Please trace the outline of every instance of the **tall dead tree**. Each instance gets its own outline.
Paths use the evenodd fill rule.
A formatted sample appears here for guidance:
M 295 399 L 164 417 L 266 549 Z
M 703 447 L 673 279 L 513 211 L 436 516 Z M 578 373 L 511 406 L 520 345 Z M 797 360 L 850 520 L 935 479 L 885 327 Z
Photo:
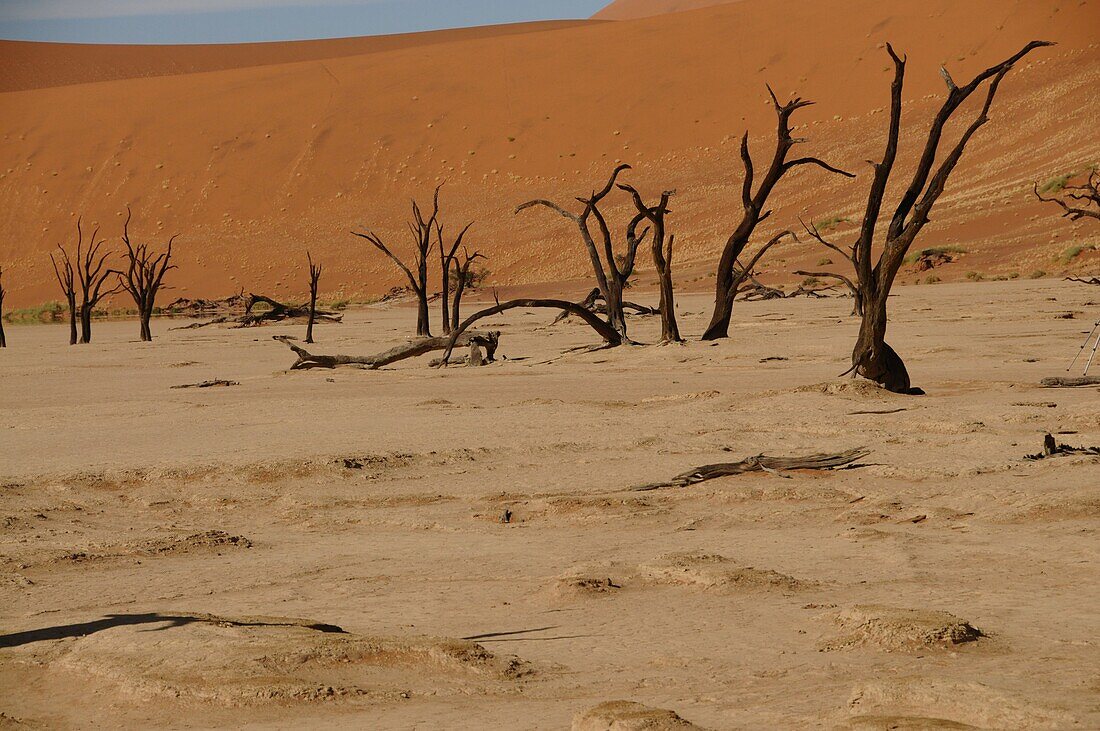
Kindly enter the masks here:
M 364 233 L 352 231 L 352 234 L 366 240 L 383 253 L 405 274 L 418 301 L 418 309 L 416 335 L 420 337 L 431 337 L 429 315 L 427 281 L 427 261 L 439 216 L 439 202 L 440 184 L 434 191 L 432 212 L 429 217 L 425 218 L 417 201 L 412 201 L 413 220 L 407 224 L 414 240 L 413 261 L 415 272 L 390 250 L 380 237 L 372 231 Z
M 463 295 L 467 289 L 473 289 L 480 283 L 485 274 L 485 270 L 473 270 L 472 265 L 478 258 L 483 259 L 487 257 L 476 251 L 471 254 L 464 246 L 463 252 L 464 260 L 460 265 L 456 258 L 453 265 L 452 274 L 454 281 L 454 293 L 451 311 L 451 323 L 447 333 L 458 327 L 460 321 L 461 303 Z
M 70 334 L 70 345 L 75 345 L 78 341 L 76 298 L 75 271 L 68 253 L 59 243 L 60 265 L 58 260 L 52 252 L 50 256 L 57 280 L 65 298 L 69 314 Z
M 885 341 L 887 326 L 887 300 L 896 275 L 911 244 L 929 220 L 929 215 L 974 133 L 988 121 L 988 113 L 1001 81 L 1015 63 L 1036 48 L 1053 45 L 1049 42 L 1033 41 L 1008 59 L 979 73 L 968 83 L 959 88 L 945 68 L 940 68 L 948 89 L 946 98 L 932 121 L 924 147 L 911 180 L 900 200 L 889 223 L 877 262 L 872 263 L 872 248 L 886 190 L 898 151 L 906 59 L 898 56 L 888 43 L 887 50 L 894 63 L 895 71 L 891 89 L 891 107 L 886 148 L 881 162 L 873 164 L 874 172 L 860 231 L 855 247 L 857 282 L 863 306 L 860 331 L 852 355 L 852 371 L 898 393 L 915 393 L 903 361 Z M 979 113 L 949 150 L 941 155 L 940 146 L 945 126 L 963 103 L 986 81 L 990 82 Z M 937 156 L 942 161 L 936 166 Z
M 319 281 L 323 267 L 319 264 L 314 264 L 310 254 L 307 250 L 307 259 L 309 267 L 310 287 L 310 297 L 309 312 L 305 342 L 310 344 L 314 342 L 313 337 L 313 329 L 317 314 L 317 305 Z
M 3 268 L 0 266 L 0 348 L 6 347 L 6 338 L 3 326 L 3 306 L 5 291 L 3 285 Z
M 630 165 L 622 164 L 615 168 L 604 187 L 587 198 L 581 197 L 576 198 L 584 207 L 580 214 L 575 214 L 548 200 L 536 199 L 523 203 L 515 209 L 515 213 L 537 206 L 549 208 L 576 225 L 590 257 L 592 267 L 597 283 L 606 305 L 608 322 L 620 335 L 625 342 L 630 342 L 627 336 L 627 327 L 623 305 L 623 294 L 627 281 L 633 273 L 637 251 L 649 231 L 648 226 L 639 233 L 638 228 L 647 218 L 646 214 L 638 212 L 626 227 L 626 252 L 617 257 L 614 249 L 613 238 L 606 219 L 598 207 L 615 186 L 619 176 L 623 171 L 631 169 Z M 596 224 L 600 240 L 598 246 L 591 229 L 592 219 Z
M 144 342 L 152 342 L 150 322 L 155 306 L 156 297 L 162 287 L 164 275 L 176 267 L 170 263 L 175 234 L 168 241 L 165 251 L 158 254 L 151 250 L 147 244 L 134 245 L 130 240 L 128 228 L 132 215 L 128 206 L 122 237 L 126 249 L 127 265 L 126 271 L 117 271 L 121 288 L 130 294 L 138 310 L 140 325 L 140 339 Z
M 736 280 L 736 263 L 750 240 L 758 224 L 771 216 L 771 211 L 766 209 L 768 198 L 781 178 L 795 168 L 804 165 L 815 165 L 828 171 L 851 178 L 852 174 L 834 167 L 815 157 L 802 157 L 788 160 L 787 156 L 795 145 L 806 139 L 791 137 L 790 119 L 794 112 L 813 103 L 796 97 L 782 106 L 769 86 L 768 91 L 778 119 L 776 148 L 770 165 L 754 191 L 755 169 L 749 149 L 748 131 L 742 138 L 740 152 L 744 170 L 742 186 L 742 219 L 725 243 L 716 272 L 715 304 L 711 319 L 702 339 L 711 340 L 728 337 L 728 331 L 738 284 Z
M 461 245 L 463 239 L 473 224 L 473 222 L 469 223 L 459 234 L 448 248 L 445 247 L 443 236 L 443 227 L 437 220 L 436 225 L 436 235 L 438 250 L 440 258 L 441 284 L 441 304 L 442 326 L 444 334 L 449 334 L 454 321 L 457 317 L 452 318 L 451 309 L 452 305 L 450 291 L 452 273 L 452 268 L 456 263 L 456 252 Z
M 91 322 L 94 309 L 103 298 L 120 291 L 122 287 L 121 282 L 109 289 L 104 290 L 104 285 L 115 271 L 107 267 L 107 262 L 112 256 L 111 252 L 101 250 L 105 240 L 97 239 L 99 228 L 95 228 L 85 249 L 84 247 L 78 218 L 78 239 L 76 269 L 77 282 L 80 286 L 81 303 L 79 308 L 80 330 L 80 344 L 87 344 L 91 342 Z
M 672 275 L 672 264 L 674 235 L 667 232 L 666 217 L 670 211 L 668 207 L 669 199 L 676 191 L 664 191 L 657 205 L 651 206 L 645 203 L 636 189 L 628 185 L 620 184 L 619 188 L 630 194 L 638 212 L 645 215 L 652 225 L 651 250 L 655 268 L 658 274 L 660 294 L 659 308 L 662 322 L 661 343 L 683 342 L 678 329 L 675 311 L 675 296 Z
M 1095 168 L 1090 170 L 1088 178 L 1084 184 L 1072 186 L 1065 185 L 1053 196 L 1044 198 L 1038 184 L 1034 185 L 1034 194 L 1040 201 L 1056 203 L 1063 211 L 1062 216 L 1074 221 L 1087 217 L 1100 220 L 1100 169 Z

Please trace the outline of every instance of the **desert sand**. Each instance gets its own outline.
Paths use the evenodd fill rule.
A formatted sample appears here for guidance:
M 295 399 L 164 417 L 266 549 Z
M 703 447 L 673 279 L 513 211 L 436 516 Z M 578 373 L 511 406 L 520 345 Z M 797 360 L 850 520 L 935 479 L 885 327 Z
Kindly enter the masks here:
M 285 371 L 294 358 L 272 335 L 301 335 L 299 324 L 247 329 L 167 330 L 180 321 L 154 320 L 155 342 L 139 345 L 134 321 L 98 323 L 94 343 L 70 349 L 63 326 L 13 326 L 0 364 L 4 531 L 0 552 L 0 709 L 10 727 L 563 729 L 615 728 L 1084 729 L 1100 727 L 1097 457 L 1067 455 L 1030 463 L 1046 431 L 1075 446 L 1100 444 L 1097 389 L 1041 389 L 1040 378 L 1061 374 L 1095 316 L 1096 288 L 1066 282 L 1020 281 L 900 287 L 890 332 L 927 397 L 895 396 L 864 382 L 836 377 L 846 366 L 856 324 L 846 298 L 738 303 L 729 341 L 561 354 L 595 339 L 590 329 L 570 321 L 551 326 L 548 311 L 513 311 L 488 323 L 502 332 L 499 362 L 483 368 L 428 369 L 422 359 L 382 370 Z M 683 488 L 638 492 L 632 488 L 702 465 L 760 454 L 796 455 L 864 446 L 872 451 L 856 469 L 822 473 L 746 474 Z M 344 325 L 319 325 L 316 351 L 364 353 L 384 349 L 407 336 L 414 308 L 393 303 L 350 310 Z M 679 302 L 684 331 L 701 331 L 708 300 L 691 294 Z M 635 318 L 630 326 L 640 340 L 656 339 L 659 318 Z M 215 378 L 239 382 L 224 388 L 175 390 L 170 387 Z
M 936 274 L 946 282 L 981 275 L 1096 272 L 1100 240 L 1086 221 L 1071 223 L 1033 199 L 1031 185 L 1097 164 L 1100 5 L 1095 0 L 1046 2 L 990 0 L 913 2 L 898 0 L 794 0 L 778 9 L 774 0 L 745 0 L 652 17 L 296 44 L 148 49 L 0 44 L 5 78 L 0 104 L 0 261 L 5 262 L 9 309 L 60 298 L 47 255 L 59 242 L 71 243 L 78 215 L 117 242 L 127 204 L 134 209 L 133 234 L 159 243 L 178 232 L 176 287 L 183 296 L 225 296 L 243 288 L 274 296 L 300 296 L 305 290 L 305 249 L 326 262 L 329 293 L 366 300 L 403 283 L 400 272 L 348 231 L 367 226 L 404 248 L 409 198 L 427 199 L 436 184 L 446 180 L 444 200 L 450 227 L 477 220 L 469 242 L 487 255 L 496 286 L 528 286 L 582 278 L 588 261 L 568 225 L 544 215 L 513 216 L 514 206 L 536 196 L 569 201 L 602 183 L 617 160 L 634 164 L 630 180 L 648 194 L 674 187 L 678 285 L 700 288 L 740 210 L 738 140 L 747 128 L 758 157 L 774 147 L 775 121 L 764 84 L 770 83 L 784 101 L 795 94 L 818 102 L 794 118 L 808 142 L 798 148 L 859 174 L 853 182 L 804 168 L 783 181 L 759 240 L 806 220 L 854 218 L 870 184 L 866 160 L 882 154 L 890 77 L 886 41 L 909 55 L 902 164 L 916 153 L 923 131 L 944 93 L 940 63 L 963 79 L 1039 37 L 1060 43 L 1033 55 L 1005 80 L 989 125 L 972 142 L 919 246 L 957 246 L 967 254 Z M 793 242 L 764 269 L 765 281 L 791 281 L 793 270 L 815 266 L 821 247 Z M 1064 251 L 1085 244 L 1085 252 L 1064 263 Z

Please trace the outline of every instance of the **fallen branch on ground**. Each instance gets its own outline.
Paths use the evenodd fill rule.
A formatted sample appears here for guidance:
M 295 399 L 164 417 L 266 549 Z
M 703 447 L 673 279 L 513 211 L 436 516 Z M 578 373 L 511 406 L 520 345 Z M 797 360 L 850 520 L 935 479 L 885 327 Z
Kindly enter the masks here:
M 367 356 L 327 355 L 313 354 L 294 344 L 288 336 L 274 336 L 273 339 L 284 343 L 297 354 L 298 360 L 289 368 L 293 370 L 320 368 L 352 367 L 369 370 L 375 370 L 404 359 L 415 357 L 437 350 L 447 350 L 446 358 L 450 353 L 449 346 L 475 344 L 484 349 L 486 361 L 493 362 L 499 339 L 500 331 L 470 331 L 453 340 L 450 336 L 421 338 L 402 344 L 381 353 Z
M 1052 388 L 1063 387 L 1076 387 L 1096 385 L 1100 385 L 1100 377 L 1083 376 L 1081 377 L 1050 377 L 1042 379 L 1039 383 L 1044 387 Z
M 1085 278 L 1073 276 L 1070 276 L 1065 278 L 1066 281 L 1095 285 L 1100 285 L 1100 277 L 1095 277 Z
M 759 471 L 774 473 L 792 470 L 830 470 L 848 466 L 871 453 L 862 447 L 839 453 L 810 455 L 803 457 L 778 457 L 759 455 L 737 462 L 705 465 L 683 473 L 665 482 L 653 483 L 634 488 L 637 491 L 646 491 L 670 487 L 685 487 L 715 478 Z
M 596 314 L 607 315 L 607 309 L 599 288 L 594 288 L 582 301 L 577 304 Z M 659 309 L 624 300 L 622 304 L 624 311 L 643 316 L 651 316 L 661 314 Z M 570 317 L 572 313 L 564 310 L 556 316 L 551 325 L 556 324 Z
M 236 317 L 228 315 L 219 316 L 207 321 L 174 328 L 173 330 L 202 328 L 213 324 L 234 323 L 233 327 L 240 328 L 257 326 L 272 322 L 279 322 L 286 319 L 298 318 L 307 319 L 310 314 L 309 304 L 299 306 L 282 303 L 262 295 L 250 294 L 243 300 L 244 314 Z M 316 310 L 316 320 L 334 323 L 341 323 L 343 315 L 330 311 Z M 267 304 L 270 309 L 260 312 L 252 312 L 257 304 Z
M 172 389 L 201 388 L 220 387 L 234 386 L 239 385 L 239 382 L 220 379 L 216 379 L 214 380 L 209 380 L 196 383 L 171 386 Z
M 1100 455 L 1100 447 L 1074 447 L 1064 444 L 1059 444 L 1053 436 L 1049 433 L 1044 436 L 1044 444 L 1042 453 L 1026 455 L 1025 459 L 1035 461 L 1058 455 L 1082 454 L 1091 455 Z

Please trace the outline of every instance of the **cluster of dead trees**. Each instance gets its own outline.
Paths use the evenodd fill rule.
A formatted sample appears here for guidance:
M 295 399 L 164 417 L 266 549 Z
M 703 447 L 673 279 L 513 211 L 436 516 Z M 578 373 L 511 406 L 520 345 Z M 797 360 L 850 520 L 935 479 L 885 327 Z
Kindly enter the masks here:
M 408 225 L 413 245 L 411 266 L 399 257 L 381 237 L 371 230 L 350 232 L 355 236 L 367 241 L 376 249 L 387 256 L 405 275 L 418 304 L 416 337 L 431 338 L 429 303 L 431 294 L 429 286 L 429 257 L 436 253 L 439 260 L 441 327 L 443 334 L 448 334 L 459 324 L 462 298 L 466 290 L 475 288 L 485 275 L 484 270 L 478 270 L 473 266 L 477 260 L 486 258 L 479 252 L 470 250 L 462 244 L 474 222 L 467 223 L 453 238 L 445 237 L 440 208 L 440 194 L 443 184 L 434 189 L 431 212 L 426 216 L 416 199 L 411 202 L 412 218 Z M 462 247 L 461 259 L 457 252 Z
M 541 207 L 559 215 L 574 226 L 590 262 L 595 288 L 586 300 L 520 299 L 501 302 L 461 319 L 462 296 L 484 275 L 474 267 L 482 255 L 463 246 L 472 222 L 448 235 L 440 214 L 440 186 L 436 187 L 429 211 L 412 201 L 411 258 L 403 258 L 374 230 L 351 231 L 387 257 L 405 276 L 417 302 L 416 341 L 378 356 L 317 356 L 292 345 L 300 360 L 294 367 L 330 367 L 355 364 L 368 368 L 439 348 L 446 352 L 440 363 L 446 363 L 455 345 L 472 342 L 480 348 L 491 335 L 466 331 L 481 319 L 515 308 L 546 307 L 581 318 L 609 347 L 633 343 L 628 330 L 627 310 L 649 309 L 624 299 L 642 247 L 648 243 L 660 290 L 661 343 L 683 342 L 676 316 L 673 265 L 675 235 L 669 228 L 674 189 L 647 196 L 622 179 L 630 165 L 616 166 L 601 186 L 565 205 L 546 199 L 533 199 L 516 207 L 515 214 Z M 945 68 L 940 69 L 948 91 L 924 136 L 923 144 L 888 220 L 884 212 L 888 187 L 895 172 L 901 135 L 906 59 L 886 45 L 893 69 L 885 148 L 879 160 L 870 162 L 872 175 L 857 234 L 847 243 L 832 242 L 816 225 L 803 223 L 803 230 L 818 243 L 850 263 L 852 272 L 798 272 L 803 275 L 836 280 L 849 290 L 860 325 L 849 370 L 897 393 L 916 393 L 902 358 L 886 341 L 889 292 L 907 253 L 924 227 L 972 137 L 986 122 L 1002 80 L 1020 59 L 1049 42 L 1033 41 L 1008 58 L 959 85 Z M 743 172 L 738 220 L 722 244 L 715 271 L 714 305 L 701 340 L 711 341 L 729 337 L 734 301 L 740 292 L 767 298 L 773 290 L 758 283 L 752 272 L 767 252 L 787 238 L 798 238 L 792 230 L 782 230 L 758 247 L 751 256 L 745 254 L 760 224 L 772 216 L 771 200 L 783 179 L 801 166 L 851 178 L 856 176 L 814 156 L 792 154 L 805 139 L 792 136 L 792 116 L 813 102 L 796 97 L 782 104 L 769 86 L 768 91 L 776 117 L 775 146 L 765 167 L 753 158 L 747 131 L 741 139 L 740 162 Z M 123 230 L 125 267 L 112 269 L 97 228 L 86 243 L 78 219 L 75 255 L 59 245 L 58 257 L 50 256 L 70 314 L 70 341 L 83 343 L 91 341 L 91 313 L 102 298 L 121 290 L 131 294 L 140 315 L 142 340 L 151 340 L 149 321 L 166 272 L 171 270 L 173 236 L 159 253 L 145 244 L 133 245 L 129 238 L 129 211 Z M 321 268 L 308 253 L 310 295 L 309 306 L 295 307 L 256 295 L 248 297 L 244 325 L 292 317 L 307 317 L 306 343 L 313 342 L 313 325 L 318 318 L 339 319 L 316 309 Z M 1058 205 L 1069 218 L 1100 217 L 1100 173 L 1093 171 L 1084 185 L 1064 187 L 1061 196 L 1044 197 L 1036 185 L 1035 196 Z M 975 115 L 951 144 L 945 141 L 948 124 L 979 89 L 985 89 Z M 429 274 L 438 276 L 441 338 L 432 338 Z M 612 221 L 605 206 L 616 191 L 625 195 L 631 213 L 619 224 Z M 266 313 L 252 314 L 252 306 L 261 301 L 271 307 Z M 490 337 L 494 351 L 499 333 Z
M 596 287 L 582 303 L 554 299 L 520 299 L 497 303 L 460 321 L 459 304 L 466 271 L 476 252 L 460 266 L 454 257 L 470 226 L 461 229 L 453 240 L 445 240 L 439 217 L 439 187 L 435 191 L 431 212 L 426 218 L 414 200 L 411 228 L 414 244 L 412 265 L 405 264 L 375 232 L 354 232 L 387 256 L 404 272 L 418 300 L 417 336 L 434 350 L 440 339 L 431 338 L 428 307 L 428 258 L 433 249 L 438 251 L 442 281 L 442 327 L 447 337 L 443 365 L 471 326 L 482 319 L 515 308 L 546 307 L 582 318 L 610 347 L 631 343 L 626 313 L 632 303 L 624 299 L 639 251 L 648 238 L 660 289 L 661 343 L 683 342 L 677 321 L 672 271 L 675 235 L 669 229 L 670 202 L 676 191 L 666 190 L 648 200 L 637 188 L 619 179 L 631 166 L 624 164 L 616 166 L 604 184 L 567 206 L 547 199 L 534 199 L 517 206 L 516 213 L 542 207 L 569 221 L 576 229 L 591 264 Z M 851 263 L 851 275 L 829 272 L 800 272 L 805 275 L 835 279 L 849 289 L 860 325 L 849 370 L 897 393 L 916 393 L 902 358 L 886 341 L 888 296 L 904 258 L 924 226 L 973 135 L 989 120 L 988 114 L 1003 79 L 1018 60 L 1049 42 L 1033 41 L 1005 60 L 985 70 L 960 87 L 945 68 L 940 68 L 948 91 L 928 130 L 918 160 L 885 228 L 880 231 L 887 189 L 894 171 L 902 129 L 902 102 L 907 60 L 886 45 L 894 68 L 885 148 L 879 161 L 869 161 L 873 171 L 858 235 L 847 245 L 831 241 L 815 226 L 802 224 L 806 232 L 816 241 Z M 806 141 L 792 136 L 792 115 L 813 102 L 796 97 L 783 104 L 768 87 L 777 122 L 775 147 L 766 168 L 759 168 L 751 153 L 747 131 L 741 140 L 740 155 L 743 171 L 740 219 L 723 244 L 716 268 L 713 311 L 701 340 L 728 338 L 735 297 L 747 289 L 766 298 L 770 290 L 754 279 L 753 270 L 769 250 L 787 238 L 797 238 L 792 230 L 782 230 L 747 257 L 745 253 L 759 225 L 773 214 L 768 204 L 781 180 L 797 168 L 807 166 L 850 178 L 855 176 L 816 157 L 792 155 L 795 146 Z M 986 88 L 980 109 L 952 145 L 944 142 L 946 127 L 965 102 L 981 88 Z M 617 188 L 628 196 L 634 213 L 618 226 L 612 225 L 604 205 Z M 334 367 L 336 359 L 375 365 L 379 357 L 317 356 L 298 350 L 300 367 Z M 1095 178 L 1090 176 L 1089 187 L 1068 190 L 1071 199 L 1097 202 Z M 1093 215 L 1056 200 L 1072 218 Z M 452 275 L 459 284 L 453 302 L 448 295 Z M 410 344 L 403 352 L 419 354 L 421 345 Z

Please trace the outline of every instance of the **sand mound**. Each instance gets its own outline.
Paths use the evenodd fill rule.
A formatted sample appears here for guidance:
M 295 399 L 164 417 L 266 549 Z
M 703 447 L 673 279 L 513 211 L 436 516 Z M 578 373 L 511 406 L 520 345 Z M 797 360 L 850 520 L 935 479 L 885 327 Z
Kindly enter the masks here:
M 184 554 L 199 551 L 209 551 L 230 548 L 248 548 L 253 545 L 247 538 L 230 534 L 219 530 L 210 530 L 184 537 L 160 538 L 102 546 L 86 550 L 66 553 L 56 558 L 55 562 L 83 562 L 128 557 L 173 555 Z
M 897 716 L 862 716 L 853 719 L 847 724 L 841 727 L 853 731 L 946 731 L 976 729 L 977 727 L 940 718 Z
M 389 698 L 405 693 L 437 694 L 490 692 L 493 686 L 522 678 L 532 671 L 516 657 L 498 657 L 476 643 L 451 639 L 366 637 L 343 632 L 340 628 L 305 621 L 257 618 L 232 619 L 213 616 L 184 614 L 169 616 L 152 615 L 147 621 L 117 624 L 76 639 L 51 667 L 88 676 L 115 688 L 121 697 L 176 698 L 234 706 L 276 702 L 310 702 L 350 697 Z M 144 625 L 167 622 L 153 628 Z
M 608 576 L 594 573 L 574 573 L 565 574 L 556 578 L 551 587 L 552 593 L 562 599 L 580 598 L 594 596 L 606 596 L 617 592 L 622 589 L 621 583 Z
M 805 587 L 805 582 L 775 571 L 738 566 L 729 559 L 720 555 L 701 552 L 667 554 L 651 564 L 640 566 L 640 572 L 644 579 L 653 584 L 691 586 L 710 591 L 733 591 L 747 589 L 768 589 L 773 588 L 793 590 Z
M 878 718 L 897 716 L 908 720 L 912 725 L 899 728 L 952 728 L 1043 729 L 1062 728 L 1075 722 L 1067 713 L 1038 706 L 981 684 L 919 678 L 876 681 L 857 687 L 849 700 L 849 709 L 854 716 L 869 717 L 869 723 Z
M 887 398 L 899 396 L 884 389 L 873 382 L 860 379 L 848 379 L 844 380 L 830 381 L 793 388 L 785 393 L 817 393 L 841 395 L 853 398 Z
M 640 403 L 645 404 L 675 403 L 679 402 L 703 400 L 709 400 L 720 396 L 721 392 L 714 390 L 708 390 L 697 392 L 657 396 L 643 398 Z
M 933 647 L 944 647 L 976 641 L 984 636 L 982 632 L 964 620 L 943 611 L 905 609 L 876 605 L 865 605 L 843 610 L 834 619 L 845 634 L 827 644 L 825 649 L 842 649 L 864 646 L 872 646 L 888 650 L 921 650 Z
M 651 708 L 639 703 L 619 700 L 602 703 L 588 710 L 575 715 L 572 725 L 572 731 L 683 731 L 702 728 L 685 720 L 671 710 Z

